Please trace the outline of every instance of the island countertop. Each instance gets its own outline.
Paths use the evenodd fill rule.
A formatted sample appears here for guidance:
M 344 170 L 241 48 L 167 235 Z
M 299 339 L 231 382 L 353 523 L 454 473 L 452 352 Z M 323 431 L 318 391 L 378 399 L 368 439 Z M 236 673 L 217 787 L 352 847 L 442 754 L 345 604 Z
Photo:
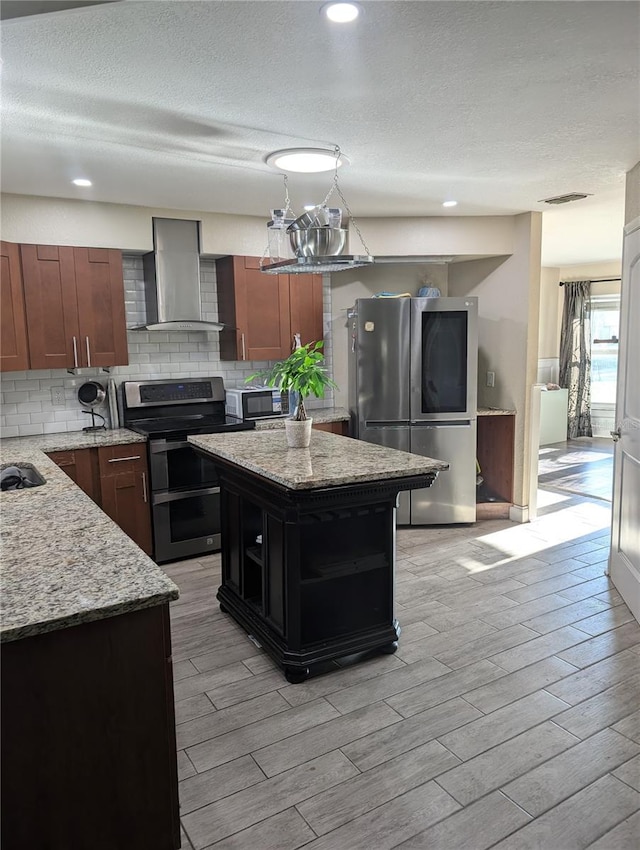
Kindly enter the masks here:
M 79 448 L 135 442 L 142 438 L 121 428 L 118 432 L 102 432 L 98 435 L 70 434 L 8 439 L 1 442 L 1 464 L 33 465 L 47 481 L 44 485 L 30 489 L 2 492 L 0 496 L 2 519 L 1 537 L 3 546 L 0 640 L 10 641 L 158 605 L 178 597 L 178 588 L 164 573 L 44 452 L 73 447 Z
M 349 412 L 346 408 L 332 407 L 327 408 L 307 408 L 308 416 L 312 418 L 314 425 L 350 421 L 350 416 Z M 285 427 L 284 423 L 286 417 L 272 417 L 274 418 L 257 420 L 255 430 L 281 430 Z
M 440 460 L 391 449 L 342 436 L 318 431 L 312 433 L 311 443 L 308 449 L 291 449 L 287 447 L 285 434 L 281 431 L 253 431 L 211 435 L 193 435 L 187 439 L 197 448 L 233 463 L 289 489 L 296 490 L 307 490 L 376 481 L 407 478 L 418 475 L 430 475 L 448 469 L 449 464 Z

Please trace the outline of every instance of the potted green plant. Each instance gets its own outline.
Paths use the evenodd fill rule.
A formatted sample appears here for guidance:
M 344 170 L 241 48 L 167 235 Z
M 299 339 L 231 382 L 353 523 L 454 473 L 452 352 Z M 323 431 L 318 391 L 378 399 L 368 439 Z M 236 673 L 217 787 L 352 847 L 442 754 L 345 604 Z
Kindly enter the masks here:
M 325 387 L 338 388 L 329 376 L 324 365 L 323 342 L 317 341 L 295 348 L 286 360 L 276 362 L 272 368 L 255 374 L 246 379 L 247 382 L 260 378 L 270 387 L 278 386 L 283 394 L 287 392 L 295 394 L 297 402 L 285 424 L 288 446 L 304 448 L 309 447 L 312 422 L 305 409 L 305 399 L 312 394 L 318 398 L 322 397 Z

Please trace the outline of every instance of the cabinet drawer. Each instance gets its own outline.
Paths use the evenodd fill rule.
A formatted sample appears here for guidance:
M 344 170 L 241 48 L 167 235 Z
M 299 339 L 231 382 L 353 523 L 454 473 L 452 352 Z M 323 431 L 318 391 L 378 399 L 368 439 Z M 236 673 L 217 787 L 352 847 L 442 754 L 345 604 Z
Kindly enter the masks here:
M 48 457 L 61 468 L 69 467 L 75 465 L 76 461 L 74 450 L 65 450 L 63 451 L 59 451 L 48 453 Z
M 98 449 L 88 449 L 64 450 L 48 453 L 48 457 L 55 463 L 88 495 L 100 506 L 100 494 L 98 464 Z
M 147 464 L 147 452 L 145 443 L 136 443 L 107 447 L 98 448 L 99 464 L 99 473 L 101 478 L 110 477 L 138 470 L 146 472 Z

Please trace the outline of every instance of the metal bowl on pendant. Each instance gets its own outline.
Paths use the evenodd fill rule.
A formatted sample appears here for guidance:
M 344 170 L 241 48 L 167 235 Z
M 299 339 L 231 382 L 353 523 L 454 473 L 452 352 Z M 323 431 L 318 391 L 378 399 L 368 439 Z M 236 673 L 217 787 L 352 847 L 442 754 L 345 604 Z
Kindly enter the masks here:
M 289 234 L 291 247 L 297 257 L 337 256 L 343 253 L 346 242 L 347 230 L 325 226 L 323 227 L 313 227 L 302 230 L 290 230 Z

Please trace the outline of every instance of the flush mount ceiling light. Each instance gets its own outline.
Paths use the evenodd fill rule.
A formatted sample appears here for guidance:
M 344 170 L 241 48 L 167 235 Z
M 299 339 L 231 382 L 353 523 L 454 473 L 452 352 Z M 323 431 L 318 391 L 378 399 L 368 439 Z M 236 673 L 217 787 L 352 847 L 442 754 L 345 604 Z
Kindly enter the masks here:
M 443 201 L 442 206 L 446 208 L 453 207 L 457 206 L 458 202 L 454 200 L 448 200 L 444 202 Z
M 92 182 L 90 180 L 83 178 L 77 178 L 72 181 L 74 185 L 81 187 L 88 187 L 92 186 Z
M 275 151 L 267 156 L 266 163 L 284 172 L 316 173 L 334 170 L 335 168 L 349 163 L 348 157 L 341 153 L 336 157 L 335 149 L 311 148 L 291 148 Z
M 324 5 L 321 9 L 321 14 L 323 14 L 331 21 L 335 23 L 349 23 L 353 21 L 359 16 L 361 9 L 358 4 L 351 2 L 332 2 Z

